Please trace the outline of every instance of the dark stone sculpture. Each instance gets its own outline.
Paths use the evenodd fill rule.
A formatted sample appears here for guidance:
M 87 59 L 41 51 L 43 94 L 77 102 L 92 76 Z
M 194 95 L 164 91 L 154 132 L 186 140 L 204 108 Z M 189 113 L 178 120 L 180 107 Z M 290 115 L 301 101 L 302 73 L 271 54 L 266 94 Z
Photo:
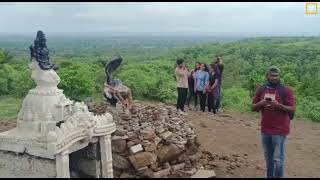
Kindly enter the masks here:
M 33 57 L 38 62 L 39 66 L 42 70 L 51 70 L 49 69 L 57 70 L 58 68 L 56 65 L 51 63 L 49 56 L 49 51 L 46 44 L 46 40 L 45 35 L 42 31 L 38 31 L 37 34 L 36 38 L 34 41 L 34 47 L 32 44 L 30 47 L 31 59 L 31 61 Z
M 122 59 L 121 57 L 118 57 L 112 60 L 108 63 L 106 64 L 105 69 L 106 74 L 107 78 L 107 84 L 110 85 L 111 85 L 112 79 L 112 75 L 113 71 L 114 71 L 121 65 Z
M 116 106 L 117 102 L 120 101 L 123 108 L 130 110 L 132 106 L 132 94 L 130 88 L 122 84 L 121 80 L 112 78 L 112 73 L 121 65 L 122 59 L 121 57 L 117 57 L 106 64 L 105 68 L 106 76 L 107 76 L 105 84 L 104 93 L 104 97 L 109 101 L 112 106 Z

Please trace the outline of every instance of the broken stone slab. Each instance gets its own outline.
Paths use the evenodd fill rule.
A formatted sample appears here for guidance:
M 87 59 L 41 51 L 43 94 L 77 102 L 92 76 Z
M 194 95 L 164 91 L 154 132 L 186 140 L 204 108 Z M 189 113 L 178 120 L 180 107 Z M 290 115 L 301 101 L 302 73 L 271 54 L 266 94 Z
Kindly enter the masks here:
M 150 166 L 150 168 L 154 171 L 159 171 L 161 169 L 158 164 L 158 162 L 155 163 Z
M 130 174 L 126 172 L 123 172 L 120 176 L 120 178 L 135 178 L 135 176 Z
M 121 139 L 119 140 L 113 140 L 112 143 L 112 152 L 116 152 L 120 153 L 125 151 L 126 149 L 126 144 L 127 146 L 126 141 L 125 139 Z
M 171 168 L 172 171 L 176 171 L 180 170 L 184 168 L 186 164 L 184 163 L 179 163 L 181 164 L 172 165 Z
M 154 141 L 155 145 L 158 146 L 158 144 L 163 140 L 159 137 L 155 137 L 153 141 Z
M 171 167 L 169 162 L 167 162 L 162 165 L 163 169 L 167 169 Z
M 137 170 L 143 167 L 148 166 L 156 162 L 157 160 L 157 156 L 155 154 L 148 152 L 140 152 L 133 155 L 129 156 L 129 159 L 132 164 L 136 170 Z
M 195 174 L 190 177 L 193 178 L 215 178 L 216 176 L 215 172 L 212 170 L 198 170 Z
M 160 134 L 166 131 L 163 127 L 159 127 L 157 128 L 156 129 L 156 133 L 159 134 Z
M 113 167 L 120 170 L 125 170 L 130 168 L 131 166 L 129 161 L 124 157 L 115 153 L 112 154 L 113 162 Z
M 153 176 L 153 170 L 147 167 L 142 167 L 144 168 L 140 168 L 138 171 L 138 175 L 141 177 L 145 177 L 150 178 Z
M 143 151 L 143 148 L 141 144 L 136 144 L 138 145 L 131 146 L 129 149 L 129 153 L 132 154 L 133 154 Z
M 160 162 L 164 162 L 174 160 L 179 158 L 179 157 L 182 153 L 182 149 L 177 146 L 173 144 L 169 144 L 171 145 L 167 145 L 163 146 L 159 149 L 158 149 L 156 153 L 159 158 Z
M 188 158 L 192 161 L 190 162 L 195 162 L 199 160 L 201 158 L 202 154 L 201 152 L 197 152 L 196 154 L 188 156 L 190 157 Z
M 173 132 L 167 131 L 163 133 L 159 136 L 163 139 L 166 140 L 172 137 L 173 134 L 171 133 Z
M 156 151 L 157 147 L 155 143 L 151 143 L 151 144 L 145 147 L 145 151 L 148 152 L 152 152 Z
M 199 158 L 199 163 L 201 163 L 203 165 L 207 165 L 208 163 L 208 159 L 204 158 L 200 159 Z
M 131 141 L 138 138 L 137 134 L 133 132 L 128 132 L 127 134 L 128 138 L 127 139 Z
M 159 170 L 161 171 L 154 172 L 152 177 L 155 178 L 160 178 L 167 177 L 170 173 L 170 168 L 166 168 L 168 169 Z
M 113 137 L 112 135 L 112 140 L 124 140 L 128 139 L 128 136 L 127 135 L 121 136 L 114 135 Z
M 178 161 L 180 163 L 189 161 L 189 158 L 187 154 L 183 153 L 183 154 L 179 156 Z
M 155 136 L 155 130 L 153 129 L 148 129 L 150 128 L 143 130 L 140 132 L 143 138 L 143 139 L 150 140 L 154 138 Z
M 177 144 L 184 145 L 188 144 L 187 143 L 187 140 L 183 140 L 183 138 L 180 138 L 182 139 L 178 141 Z
M 130 148 L 130 147 L 135 145 L 136 143 L 132 141 L 128 141 L 127 143 L 127 147 Z
M 184 173 L 190 176 L 191 176 L 197 173 L 197 169 L 195 168 L 191 168 L 191 170 L 187 171 L 181 171 Z
M 126 131 L 122 130 L 119 128 L 117 128 L 117 129 L 114 133 L 115 136 L 121 136 L 119 137 L 124 136 L 126 135 Z

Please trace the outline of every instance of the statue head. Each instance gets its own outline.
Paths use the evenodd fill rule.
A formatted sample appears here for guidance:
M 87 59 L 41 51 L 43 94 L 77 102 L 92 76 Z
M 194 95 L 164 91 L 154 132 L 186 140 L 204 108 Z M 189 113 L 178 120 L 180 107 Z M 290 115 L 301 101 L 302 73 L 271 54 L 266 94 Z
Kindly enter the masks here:
M 37 34 L 36 39 L 34 41 L 35 46 L 37 47 L 46 48 L 46 40 L 45 35 L 42 31 L 38 31 Z

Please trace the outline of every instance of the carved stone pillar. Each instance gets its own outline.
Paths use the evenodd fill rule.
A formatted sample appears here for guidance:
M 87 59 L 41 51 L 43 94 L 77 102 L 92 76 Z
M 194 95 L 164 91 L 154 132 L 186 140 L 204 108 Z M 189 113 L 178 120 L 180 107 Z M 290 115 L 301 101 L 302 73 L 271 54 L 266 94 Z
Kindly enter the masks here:
M 108 135 L 100 137 L 100 141 L 101 159 L 102 177 L 103 178 L 113 178 L 113 172 L 112 155 L 111 140 L 111 136 L 109 133 Z
M 69 161 L 69 154 L 67 152 L 63 152 L 56 155 L 56 166 L 57 174 L 57 178 L 70 178 Z

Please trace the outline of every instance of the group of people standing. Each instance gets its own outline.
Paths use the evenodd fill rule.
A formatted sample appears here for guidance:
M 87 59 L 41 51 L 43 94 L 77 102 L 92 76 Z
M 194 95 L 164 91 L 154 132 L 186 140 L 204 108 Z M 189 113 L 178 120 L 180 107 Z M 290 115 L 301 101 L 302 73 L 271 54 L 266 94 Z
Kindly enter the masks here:
M 177 59 L 177 66 L 175 71 L 177 82 L 178 97 L 177 102 L 177 111 L 180 113 L 185 113 L 184 107 L 186 103 L 186 105 L 190 106 L 190 102 L 193 97 L 194 101 L 194 106 L 197 110 L 198 96 L 200 101 L 200 110 L 204 113 L 206 109 L 206 105 L 209 113 L 215 114 L 220 111 L 221 99 L 221 91 L 222 75 L 224 67 L 221 56 L 214 56 L 212 63 L 208 66 L 207 64 L 198 62 L 195 63 L 195 67 L 189 72 L 183 59 Z

